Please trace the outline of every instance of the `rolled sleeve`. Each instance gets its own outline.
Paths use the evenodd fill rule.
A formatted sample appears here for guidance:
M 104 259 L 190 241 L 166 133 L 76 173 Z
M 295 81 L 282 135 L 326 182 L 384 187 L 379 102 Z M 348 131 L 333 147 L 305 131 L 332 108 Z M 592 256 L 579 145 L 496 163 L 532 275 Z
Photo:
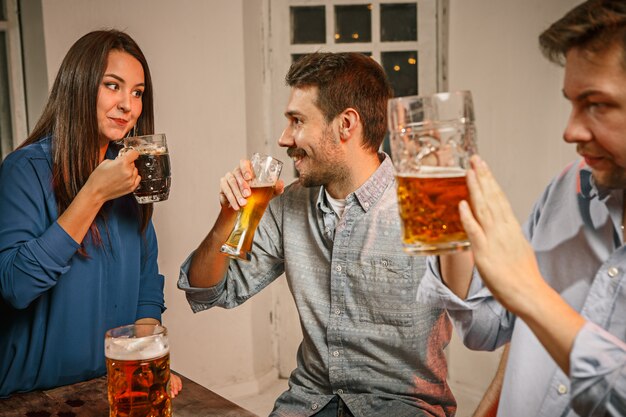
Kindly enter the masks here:
M 588 321 L 579 332 L 575 340 L 570 357 L 570 375 L 572 391 L 572 408 L 580 415 L 597 415 L 622 416 L 626 406 L 626 344 L 622 341 L 597 325 Z
M 40 237 L 25 243 L 14 250 L 5 252 L 2 257 L 2 293 L 4 298 L 16 308 L 26 308 L 33 300 L 56 284 L 58 278 L 69 270 L 71 259 L 80 245 L 73 240 L 55 221 Z M 10 256 L 12 251 L 15 256 Z
M 514 317 L 503 308 L 492 296 L 490 292 L 483 284 L 479 274 L 474 270 L 468 293 L 468 297 L 464 300 L 459 297 L 444 284 L 440 274 L 439 257 L 432 256 L 427 259 L 427 268 L 417 293 L 417 302 L 424 304 L 445 308 L 453 322 L 456 329 L 463 339 L 465 346 L 475 350 L 494 350 L 509 340 L 513 327 Z
M 213 287 L 203 288 L 193 287 L 189 285 L 188 272 L 195 252 L 190 254 L 181 266 L 178 283 L 178 288 L 184 291 L 189 304 L 193 312 L 196 313 L 213 307 L 225 291 L 226 281 L 225 277 L 217 284 Z

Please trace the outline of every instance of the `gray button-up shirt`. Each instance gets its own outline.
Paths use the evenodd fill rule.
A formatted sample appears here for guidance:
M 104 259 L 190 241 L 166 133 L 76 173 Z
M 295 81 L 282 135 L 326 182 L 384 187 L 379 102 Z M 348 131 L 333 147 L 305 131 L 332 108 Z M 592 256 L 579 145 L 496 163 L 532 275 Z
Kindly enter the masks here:
M 327 203 L 323 187 L 304 188 L 297 183 L 290 185 L 282 195 L 272 200 L 256 232 L 251 262 L 231 261 L 227 276 L 215 287 L 204 289 L 189 287 L 187 276 L 189 259 L 182 265 L 179 287 L 185 291 L 192 308 L 195 312 L 215 306 L 234 308 L 261 290 L 284 272 L 295 300 L 304 336 L 297 354 L 297 367 L 290 376 L 290 389 L 279 397 L 272 416 L 309 416 L 318 411 L 336 395 L 340 396 L 354 414 L 360 416 L 452 416 L 456 409 L 455 400 L 446 382 L 447 368 L 443 350 L 451 337 L 451 325 L 443 309 L 424 306 L 416 301 L 417 288 L 424 271 L 424 258 L 406 255 L 402 250 L 400 223 L 397 205 L 393 167 L 388 156 L 381 154 L 382 164 L 366 183 L 347 197 L 344 215 L 339 220 Z
M 504 310 L 483 285 L 478 275 L 474 275 L 467 300 L 461 300 L 445 287 L 439 278 L 436 259 L 429 259 L 429 270 L 420 287 L 418 300 L 428 301 L 439 300 L 438 305 L 446 306 L 461 332 L 467 345 L 476 349 L 491 350 L 511 339 L 511 347 L 498 412 L 499 417 L 531 417 L 626 416 L 626 287 L 626 251 L 621 232 L 623 199 L 623 190 L 600 190 L 594 186 L 590 170 L 582 165 L 572 165 L 550 184 L 536 205 L 525 227 L 525 232 L 535 251 L 542 275 L 563 299 L 586 318 L 587 322 L 577 336 L 570 357 L 570 375 L 564 374 L 545 350 L 525 323 Z

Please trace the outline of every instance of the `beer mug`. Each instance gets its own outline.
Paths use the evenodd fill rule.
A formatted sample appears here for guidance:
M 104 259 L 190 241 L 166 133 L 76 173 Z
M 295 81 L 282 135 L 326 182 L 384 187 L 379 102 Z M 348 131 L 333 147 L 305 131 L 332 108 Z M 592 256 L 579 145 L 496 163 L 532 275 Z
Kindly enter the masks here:
M 141 178 L 139 185 L 134 192 L 135 199 L 141 204 L 163 201 L 168 199 L 171 183 L 170 161 L 165 134 L 154 134 L 150 135 L 126 137 L 123 141 L 125 146 L 119 152 L 120 156 L 129 149 L 134 149 L 139 153 L 139 157 L 135 161 L 135 165 Z
M 249 261 L 252 244 L 255 231 L 273 195 L 275 183 L 279 178 L 282 167 L 282 162 L 270 156 L 256 153 L 252 155 L 250 162 L 252 166 L 253 178 L 248 183 L 251 189 L 251 193 L 247 200 L 247 204 L 239 209 L 235 225 L 227 240 L 221 247 L 221 252 L 226 254 L 231 257 Z
M 460 220 L 458 205 L 461 200 L 468 200 L 466 176 L 470 156 L 476 152 L 476 133 L 471 93 L 467 90 L 420 96 L 401 97 L 388 100 L 388 120 L 390 135 L 392 158 L 396 171 L 398 203 L 402 224 L 403 246 L 407 253 L 422 255 L 436 254 L 467 249 L 470 245 Z
M 164 326 L 153 324 L 132 324 L 108 330 L 105 335 L 105 355 L 107 372 L 108 397 L 110 409 L 109 417 L 149 416 L 154 417 L 170 417 L 172 413 L 171 409 L 170 386 L 170 360 L 167 330 Z

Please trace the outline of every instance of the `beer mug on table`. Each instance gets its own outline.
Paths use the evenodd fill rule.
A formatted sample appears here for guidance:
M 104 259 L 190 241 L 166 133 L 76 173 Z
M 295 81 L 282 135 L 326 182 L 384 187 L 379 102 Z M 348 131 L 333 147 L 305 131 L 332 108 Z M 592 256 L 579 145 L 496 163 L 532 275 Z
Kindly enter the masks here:
M 388 100 L 388 118 L 393 162 L 396 170 L 398 202 L 402 228 L 404 250 L 408 253 L 419 255 L 437 254 L 467 249 L 470 244 L 460 220 L 458 205 L 461 200 L 468 200 L 466 177 L 470 156 L 476 152 L 476 133 L 471 93 L 467 90 L 420 96 L 400 97 Z
M 167 330 L 164 326 L 153 324 L 132 324 L 108 330 L 105 335 L 105 355 L 107 372 L 108 397 L 110 409 L 109 417 L 128 417 L 139 416 L 162 417 L 171 417 L 170 378 L 170 360 Z
M 135 161 L 135 165 L 141 178 L 139 185 L 134 192 L 135 199 L 141 204 L 163 201 L 168 199 L 171 183 L 171 175 L 169 154 L 165 134 L 154 134 L 150 135 L 125 137 L 123 141 L 125 147 L 120 150 L 120 155 L 130 149 L 134 149 L 139 153 L 139 157 Z
M 239 209 L 235 225 L 227 240 L 221 247 L 221 252 L 226 254 L 231 257 L 249 261 L 251 257 L 250 254 L 255 231 L 274 193 L 274 187 L 276 182 L 279 178 L 282 168 L 282 162 L 268 155 L 263 155 L 255 152 L 250 159 L 253 173 L 253 178 L 248 183 L 251 189 L 251 193 L 247 200 L 247 204 Z

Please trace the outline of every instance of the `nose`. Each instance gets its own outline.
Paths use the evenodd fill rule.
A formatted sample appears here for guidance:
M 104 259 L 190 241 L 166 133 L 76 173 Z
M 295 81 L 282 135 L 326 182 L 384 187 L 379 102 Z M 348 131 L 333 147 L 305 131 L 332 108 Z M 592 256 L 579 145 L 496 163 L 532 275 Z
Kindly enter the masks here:
M 292 147 L 295 143 L 293 139 L 293 135 L 292 135 L 290 130 L 287 126 L 283 131 L 278 141 L 279 146 L 284 147 Z
M 117 108 L 123 112 L 129 112 L 131 109 L 131 101 L 129 96 L 125 94 L 121 94 L 117 105 Z
M 567 124 L 563 133 L 563 138 L 565 142 L 570 143 L 574 143 L 590 141 L 593 136 L 590 130 L 586 125 L 583 116 L 575 109 L 573 109 L 568 120 Z

